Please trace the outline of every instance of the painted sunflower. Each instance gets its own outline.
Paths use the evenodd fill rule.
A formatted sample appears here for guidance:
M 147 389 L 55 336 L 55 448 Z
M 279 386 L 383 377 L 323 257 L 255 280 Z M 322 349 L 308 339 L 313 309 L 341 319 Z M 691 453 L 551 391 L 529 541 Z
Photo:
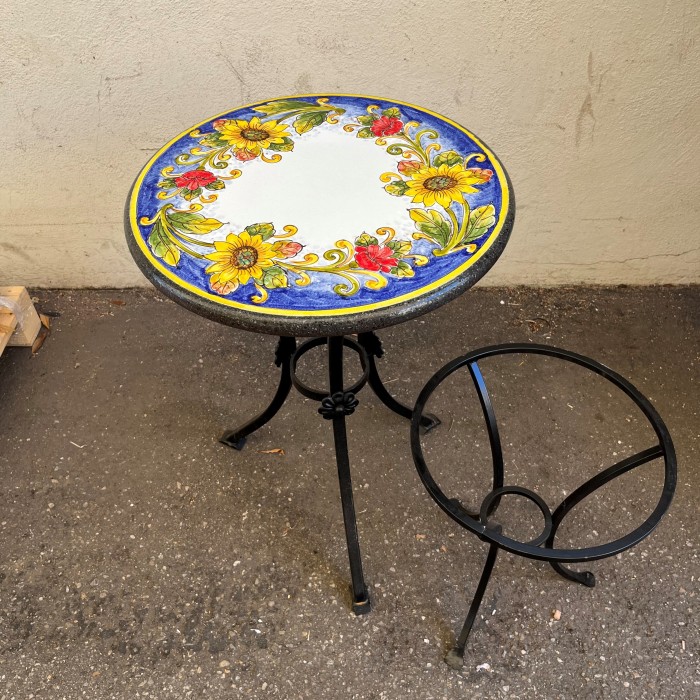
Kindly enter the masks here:
M 466 169 L 460 163 L 450 166 L 443 164 L 437 167 L 425 167 L 413 173 L 407 183 L 406 196 L 412 197 L 412 203 L 424 203 L 427 207 L 436 203 L 444 207 L 448 207 L 452 201 L 464 202 L 464 193 L 474 193 L 478 191 L 474 186 L 488 182 L 493 174 L 491 170 L 475 168 Z
M 216 120 L 213 124 L 214 128 L 219 131 L 221 140 L 229 142 L 232 148 L 237 151 L 241 151 L 258 156 L 263 149 L 269 148 L 271 144 L 282 144 L 289 135 L 284 124 L 280 124 L 274 120 L 263 122 L 256 116 L 249 121 L 229 119 Z
M 239 234 L 230 233 L 224 241 L 214 241 L 216 251 L 204 256 L 214 262 L 206 268 L 206 272 L 211 275 L 210 284 L 213 290 L 220 294 L 227 294 L 234 290 L 240 285 L 246 284 L 251 278 L 258 281 L 262 278 L 265 269 L 271 267 L 276 253 L 271 244 L 264 243 L 260 235 L 251 236 L 248 232 L 244 231 Z

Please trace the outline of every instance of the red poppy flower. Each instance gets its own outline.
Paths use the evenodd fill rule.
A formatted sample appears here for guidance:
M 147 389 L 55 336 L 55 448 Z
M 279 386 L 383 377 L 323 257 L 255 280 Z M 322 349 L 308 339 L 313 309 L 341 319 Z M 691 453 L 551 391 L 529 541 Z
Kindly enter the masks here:
M 394 252 L 390 247 L 372 244 L 367 246 L 357 246 L 355 249 L 355 259 L 359 266 L 366 270 L 387 272 L 398 264 L 396 258 L 393 257 Z
M 175 179 L 175 184 L 179 187 L 193 191 L 205 186 L 213 182 L 217 179 L 215 175 L 205 170 L 193 170 L 185 173 L 176 178 Z
M 375 136 L 390 136 L 399 132 L 403 126 L 403 122 L 398 119 L 386 116 L 382 116 L 374 121 L 371 126 L 371 130 Z

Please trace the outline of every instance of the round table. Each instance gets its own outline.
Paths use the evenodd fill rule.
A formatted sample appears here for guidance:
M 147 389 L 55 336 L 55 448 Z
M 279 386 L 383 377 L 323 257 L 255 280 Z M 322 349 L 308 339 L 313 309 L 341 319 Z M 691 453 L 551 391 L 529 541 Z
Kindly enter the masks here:
M 275 363 L 282 369 L 279 387 L 269 407 L 242 427 L 225 432 L 220 441 L 237 449 L 278 411 L 292 387 L 321 402 L 319 413 L 332 420 L 353 586 L 353 608 L 358 615 L 371 608 L 362 572 L 352 495 L 344 420 L 357 406 L 356 394 L 367 382 L 389 408 L 409 419 L 412 410 L 392 397 L 381 382 L 375 361 L 383 352 L 375 330 L 420 316 L 458 296 L 482 277 L 501 255 L 512 229 L 515 209 L 512 188 L 503 166 L 483 142 L 462 126 L 429 110 L 396 100 L 348 94 L 288 96 L 245 106 L 206 120 L 171 140 L 152 157 L 136 179 L 127 201 L 125 226 L 129 248 L 140 269 L 159 290 L 193 312 L 233 327 L 280 336 Z M 309 387 L 296 377 L 296 363 L 305 352 L 322 344 L 328 345 L 329 385 L 320 389 Z M 363 376 L 351 387 L 343 386 L 343 347 L 359 353 Z M 427 414 L 420 423 L 426 430 L 440 422 Z M 296 337 L 313 337 L 297 347 Z

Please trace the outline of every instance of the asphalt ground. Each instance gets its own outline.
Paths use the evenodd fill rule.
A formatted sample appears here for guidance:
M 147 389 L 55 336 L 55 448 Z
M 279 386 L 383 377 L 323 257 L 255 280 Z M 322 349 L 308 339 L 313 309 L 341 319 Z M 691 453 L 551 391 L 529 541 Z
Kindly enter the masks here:
M 447 361 L 479 346 L 523 340 L 556 345 L 593 357 L 624 375 L 650 398 L 668 425 L 678 452 L 679 478 L 675 502 L 657 530 L 634 550 L 590 565 L 598 581 L 593 590 L 562 580 L 548 565 L 501 553 L 459 672 L 443 663 L 469 605 L 485 558 L 487 546 L 446 518 L 424 491 L 411 459 L 407 421 L 391 413 L 365 388 L 348 427 L 361 545 L 373 602 L 372 614 L 356 618 L 349 609 L 348 572 L 330 424 L 319 417 L 316 404 L 294 392 L 279 414 L 238 452 L 217 443 L 219 434 L 262 409 L 276 387 L 275 339 L 215 325 L 148 291 L 37 291 L 39 309 L 60 314 L 42 350 L 7 349 L 0 364 L 0 700 L 102 698 L 350 698 L 379 700 L 481 698 L 699 698 L 698 557 L 700 422 L 698 418 L 700 288 L 578 288 L 564 289 L 478 289 L 420 319 L 380 332 L 387 353 L 378 363 L 389 390 L 410 403 L 430 376 Z M 577 367 L 549 359 L 513 356 L 481 364 L 499 419 L 508 482 L 537 490 L 552 507 L 584 480 L 620 459 L 652 445 L 653 435 L 636 408 L 602 379 Z M 490 488 L 489 444 L 475 394 L 464 372 L 442 387 L 430 407 L 443 424 L 423 438 L 427 459 L 445 491 L 476 507 Z M 660 496 L 662 466 L 658 460 L 627 474 L 575 509 L 557 536 L 560 546 L 588 546 L 624 534 L 644 520 Z M 527 502 L 510 496 L 497 513 L 507 533 L 527 539 L 538 533 L 542 517 Z M 324 383 L 324 359 L 321 351 L 305 356 L 301 370 L 309 382 Z M 348 357 L 347 374 L 357 374 L 356 360 Z

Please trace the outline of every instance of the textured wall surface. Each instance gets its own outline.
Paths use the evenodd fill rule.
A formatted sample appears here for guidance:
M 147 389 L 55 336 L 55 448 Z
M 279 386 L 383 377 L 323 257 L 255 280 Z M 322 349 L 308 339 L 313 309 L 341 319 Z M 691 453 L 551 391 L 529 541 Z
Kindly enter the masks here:
M 419 104 L 455 118 L 483 138 L 499 154 L 513 180 L 518 206 L 516 228 L 508 249 L 485 281 L 492 284 L 683 283 L 700 281 L 700 40 L 700 5 L 697 0 L 483 1 L 479 3 L 351 0 L 314 0 L 211 3 L 121 0 L 48 0 L 43 3 L 6 0 L 0 8 L 0 142 L 2 158 L 0 197 L 0 282 L 38 286 L 125 286 L 147 284 L 129 257 L 123 238 L 122 209 L 131 182 L 150 155 L 171 137 L 200 120 L 240 104 L 295 93 L 334 91 L 386 96 Z

